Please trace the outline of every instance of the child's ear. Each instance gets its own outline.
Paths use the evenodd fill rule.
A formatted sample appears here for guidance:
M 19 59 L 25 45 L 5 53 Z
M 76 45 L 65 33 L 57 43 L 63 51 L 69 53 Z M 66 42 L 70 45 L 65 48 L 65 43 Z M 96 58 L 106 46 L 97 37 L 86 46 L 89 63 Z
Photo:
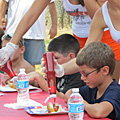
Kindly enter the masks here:
M 75 54 L 73 53 L 69 53 L 69 55 L 70 59 L 71 59 L 75 58 Z
M 19 49 L 21 49 L 21 54 L 23 54 L 25 50 L 25 46 L 23 46 Z
M 108 75 L 109 73 L 109 68 L 110 70 L 109 66 L 105 66 L 101 68 L 101 72 L 105 75 Z

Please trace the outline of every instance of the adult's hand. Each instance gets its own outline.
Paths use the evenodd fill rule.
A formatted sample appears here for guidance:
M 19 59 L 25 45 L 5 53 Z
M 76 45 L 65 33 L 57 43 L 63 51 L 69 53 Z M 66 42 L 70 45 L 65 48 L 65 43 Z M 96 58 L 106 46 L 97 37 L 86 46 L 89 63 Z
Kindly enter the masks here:
M 8 61 L 9 57 L 11 61 L 12 60 L 14 56 L 15 50 L 17 49 L 17 45 L 14 44 L 10 42 L 6 44 L 6 46 L 1 49 L 0 50 L 0 66 L 2 66 Z
M 51 39 L 53 39 L 57 34 L 57 27 L 52 28 L 52 26 L 49 32 L 50 38 Z
M 55 65 L 55 69 L 56 77 L 62 77 L 64 74 L 64 67 L 63 69 L 62 65 L 58 64 L 56 59 L 54 59 Z M 41 61 L 42 72 L 45 73 L 47 72 L 44 61 L 43 57 Z

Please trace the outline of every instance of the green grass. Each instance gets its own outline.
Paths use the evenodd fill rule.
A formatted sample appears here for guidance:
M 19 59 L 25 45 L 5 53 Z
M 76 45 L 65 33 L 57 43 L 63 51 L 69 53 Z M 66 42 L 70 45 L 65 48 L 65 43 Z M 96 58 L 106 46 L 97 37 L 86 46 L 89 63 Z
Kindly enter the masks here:
M 72 28 L 65 28 L 63 29 L 58 29 L 57 34 L 57 36 L 56 37 L 60 35 L 65 33 L 72 34 Z M 48 36 L 49 30 L 46 30 L 46 37 L 45 41 L 46 49 L 46 53 L 48 50 L 47 49 L 48 45 L 51 40 L 49 38 L 49 34 Z M 42 71 L 41 70 L 41 66 L 40 65 L 36 65 L 35 68 L 36 71 L 43 75 Z

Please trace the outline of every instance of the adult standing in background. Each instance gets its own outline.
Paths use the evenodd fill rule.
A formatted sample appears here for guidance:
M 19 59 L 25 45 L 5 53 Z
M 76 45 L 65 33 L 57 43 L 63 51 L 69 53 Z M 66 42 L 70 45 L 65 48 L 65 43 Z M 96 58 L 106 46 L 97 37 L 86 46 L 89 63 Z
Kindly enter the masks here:
M 87 11 L 83 0 L 63 0 L 63 6 L 66 12 L 67 14 L 68 12 L 68 15 L 72 16 L 72 30 L 73 34 L 78 40 L 80 44 L 80 49 L 83 48 L 88 37 L 90 29 L 90 27 L 92 20 L 88 14 L 88 12 Z
M 42 58 L 44 53 L 45 53 L 45 45 L 44 40 L 46 37 L 46 30 L 45 25 L 46 27 L 45 16 L 45 9 L 37 20 L 27 32 L 23 37 L 25 42 L 25 47 L 26 49 L 24 55 L 25 60 L 27 60 L 30 64 L 34 66 L 35 65 L 40 64 L 41 58 Z M 25 14 L 30 8 L 35 0 L 2 0 L 0 6 L 1 4 L 1 8 L 0 11 L 2 15 L 1 18 L 2 22 L 1 20 L 0 24 L 1 22 L 0 26 L 2 26 L 2 23 L 5 22 L 6 22 L 5 18 L 5 14 L 8 7 L 7 19 L 7 24 L 5 34 L 13 34 L 15 31 L 19 23 Z M 50 4 L 49 2 L 49 9 L 51 16 L 52 21 L 52 25 L 49 34 L 51 39 L 55 37 L 57 33 L 57 16 L 56 9 L 55 5 L 54 0 L 51 0 Z M 29 18 L 32 19 L 33 19 L 33 17 Z M 27 25 L 23 26 L 26 27 L 26 26 Z
M 66 11 L 70 16 L 71 14 L 73 18 L 72 25 L 72 30 L 74 35 L 79 41 L 81 46 L 83 46 L 80 48 L 84 47 L 85 44 L 87 40 L 88 34 L 89 36 L 91 22 L 93 17 L 95 13 L 107 0 L 90 0 L 92 1 L 84 0 L 85 1 L 81 0 L 63 0 L 63 5 Z M 108 44 L 112 49 L 114 52 L 116 60 L 117 61 L 116 64 L 114 73 L 112 77 L 116 79 L 118 81 L 119 81 L 120 75 L 119 69 L 120 67 L 120 44 L 116 43 L 112 38 L 110 34 L 110 30 L 109 29 L 105 29 L 104 32 L 102 39 L 101 37 L 101 42 Z M 93 38 L 88 42 L 94 41 L 94 36 L 97 34 L 94 34 L 94 33 L 96 33 L 91 31 L 92 34 L 93 32 Z M 100 22 L 99 19 L 98 21 Z
M 86 44 L 88 44 L 95 41 L 100 41 L 109 45 L 112 49 L 115 55 L 116 63 L 115 69 L 113 74 L 112 77 L 116 79 L 119 83 L 120 75 L 120 41 L 120 28 L 119 23 L 120 17 L 120 0 L 94 0 L 88 1 L 89 0 L 84 0 L 85 4 L 87 10 L 89 15 L 93 18 L 90 29 L 90 33 L 87 41 Z M 103 7 L 98 7 L 101 6 Z M 98 1 L 98 3 L 96 2 Z M 94 14 L 94 18 L 93 16 Z

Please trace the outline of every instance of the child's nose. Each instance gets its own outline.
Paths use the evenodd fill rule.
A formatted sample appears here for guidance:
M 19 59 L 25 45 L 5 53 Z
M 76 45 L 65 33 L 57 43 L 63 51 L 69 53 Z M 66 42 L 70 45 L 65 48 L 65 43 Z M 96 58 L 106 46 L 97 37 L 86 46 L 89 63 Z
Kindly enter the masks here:
M 83 82 L 86 78 L 82 73 L 81 75 L 81 80 L 83 80 Z

